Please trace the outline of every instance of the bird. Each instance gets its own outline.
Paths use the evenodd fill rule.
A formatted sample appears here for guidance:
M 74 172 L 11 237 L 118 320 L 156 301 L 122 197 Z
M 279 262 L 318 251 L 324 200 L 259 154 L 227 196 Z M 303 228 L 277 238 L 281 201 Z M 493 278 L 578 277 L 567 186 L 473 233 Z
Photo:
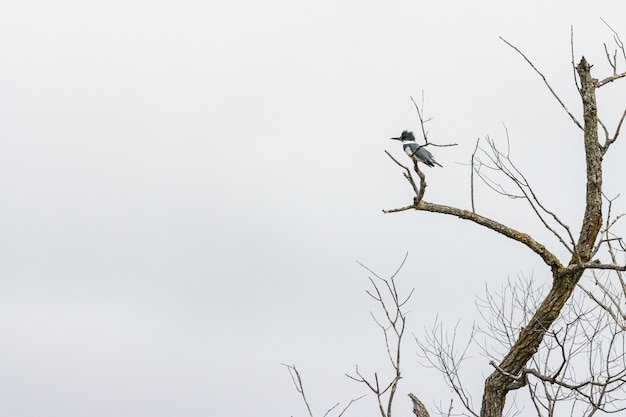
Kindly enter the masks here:
M 402 133 L 400 137 L 389 138 L 393 140 L 398 140 L 402 142 L 405 153 L 415 161 L 419 161 L 430 167 L 434 167 L 436 163 L 437 166 L 444 167 L 439 163 L 437 162 L 431 153 L 423 146 L 417 145 L 413 132 L 405 130 Z

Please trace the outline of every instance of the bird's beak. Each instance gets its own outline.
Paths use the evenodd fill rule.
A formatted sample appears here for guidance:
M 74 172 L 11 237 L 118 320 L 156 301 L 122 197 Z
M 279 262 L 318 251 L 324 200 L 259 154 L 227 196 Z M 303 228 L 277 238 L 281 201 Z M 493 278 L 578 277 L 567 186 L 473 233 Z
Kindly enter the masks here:
M 393 140 L 401 140 L 401 138 L 399 137 L 394 137 L 389 139 Z

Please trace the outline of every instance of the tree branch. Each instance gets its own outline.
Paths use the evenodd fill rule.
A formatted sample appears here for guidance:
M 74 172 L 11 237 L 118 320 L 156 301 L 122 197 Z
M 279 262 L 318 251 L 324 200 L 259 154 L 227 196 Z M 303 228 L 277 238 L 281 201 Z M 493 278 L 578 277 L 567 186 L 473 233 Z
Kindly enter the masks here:
M 407 314 L 402 307 L 407 303 L 413 294 L 413 289 L 404 300 L 400 298 L 395 282 L 395 278 L 403 266 L 407 258 L 407 253 L 398 269 L 388 279 L 380 277 L 369 268 L 357 261 L 360 265 L 374 275 L 377 280 L 381 282 L 387 291 L 381 290 L 381 285 L 369 277 L 373 290 L 366 290 L 366 293 L 378 303 L 384 315 L 385 321 L 384 325 L 371 313 L 372 317 L 383 333 L 387 355 L 394 373 L 393 377 L 384 388 L 380 386 L 377 372 L 374 373 L 374 381 L 369 380 L 361 374 L 357 365 L 355 371 L 357 377 L 347 374 L 348 378 L 366 385 L 376 396 L 381 417 L 392 417 L 392 408 L 398 384 L 401 379 L 401 346 L 406 326 Z M 382 398 L 388 393 L 387 399 Z
M 286 367 L 289 372 L 297 392 L 301 394 L 304 403 L 305 403 L 308 413 L 310 417 L 314 417 L 311 408 L 309 404 L 304 390 L 302 381 L 299 373 L 295 365 L 289 365 L 283 363 L 282 365 Z
M 416 416 L 417 417 L 430 417 L 430 415 L 428 411 L 421 401 L 414 395 L 414 394 L 410 393 L 408 395 L 411 400 L 413 404 L 413 411 Z
M 560 271 L 563 267 L 557 258 L 541 244 L 527 234 L 518 231 L 493 220 L 467 210 L 462 210 L 454 207 L 430 203 L 422 201 L 415 208 L 422 211 L 451 215 L 470 221 L 485 227 L 523 244 L 540 256 L 545 263 L 550 267 L 553 272 Z
M 500 39 L 513 49 L 520 54 L 533 69 L 542 79 L 549 90 L 552 94 L 557 100 L 562 107 L 567 113 L 575 124 L 583 131 L 583 127 L 581 124 L 569 110 L 564 103 L 549 84 L 546 78 L 522 52 L 516 47 L 512 44 L 505 40 L 504 38 L 500 37 Z

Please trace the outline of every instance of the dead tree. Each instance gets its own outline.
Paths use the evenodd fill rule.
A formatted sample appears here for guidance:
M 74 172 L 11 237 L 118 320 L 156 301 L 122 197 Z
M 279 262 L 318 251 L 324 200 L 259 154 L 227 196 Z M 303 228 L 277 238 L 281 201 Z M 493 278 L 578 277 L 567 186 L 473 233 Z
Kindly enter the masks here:
M 585 209 L 579 234 L 575 236 L 570 227 L 542 203 L 520 170 L 514 165 L 508 152 L 501 152 L 492 140 L 486 139 L 486 147 L 477 146 L 482 153 L 472 155 L 472 169 L 498 192 L 509 197 L 520 197 L 529 204 L 533 213 L 569 253 L 568 259 L 559 259 L 546 246 L 529 235 L 471 210 L 433 203 L 424 200 L 426 184 L 425 176 L 415 164 L 414 170 L 420 179 L 419 184 L 415 182 L 410 170 L 394 159 L 404 170 L 403 174 L 415 193 L 412 204 L 399 208 L 383 211 L 387 213 L 415 210 L 450 215 L 473 222 L 505 236 L 522 244 L 538 255 L 551 271 L 552 280 L 550 289 L 515 338 L 509 350 L 493 364 L 494 370 L 485 380 L 480 417 L 501 417 L 508 393 L 526 386 L 524 372 L 527 365 L 535 355 L 574 291 L 585 271 L 592 270 L 626 271 L 626 265 L 617 263 L 615 258 L 603 263 L 598 257 L 605 254 L 609 240 L 599 238 L 603 230 L 604 219 L 602 214 L 603 200 L 602 178 L 603 172 L 602 159 L 617 139 L 626 114 L 625 109 L 612 132 L 598 117 L 596 94 L 598 89 L 626 76 L 626 72 L 618 72 L 620 59 L 626 60 L 626 50 L 618 35 L 612 29 L 617 47 L 612 57 L 605 46 L 606 56 L 613 70 L 612 74 L 602 79 L 595 78 L 592 74 L 592 66 L 583 56 L 576 66 L 572 58 L 576 82 L 582 105 L 582 120 L 575 116 L 551 87 L 546 78 L 522 52 L 507 41 L 503 40 L 523 58 L 542 79 L 549 90 L 582 133 L 580 144 L 584 149 L 586 164 L 586 186 Z M 481 169 L 488 166 L 504 176 L 514 191 L 488 180 Z M 599 134 L 599 127 L 604 133 L 602 140 Z M 605 227 L 604 233 L 611 233 Z

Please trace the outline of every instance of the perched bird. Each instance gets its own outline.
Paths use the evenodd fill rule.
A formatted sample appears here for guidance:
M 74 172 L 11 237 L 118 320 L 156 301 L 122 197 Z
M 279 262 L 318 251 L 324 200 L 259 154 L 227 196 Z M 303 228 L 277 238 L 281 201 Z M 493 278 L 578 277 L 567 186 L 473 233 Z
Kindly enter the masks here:
M 437 166 L 444 167 L 436 161 L 431 153 L 423 146 L 418 145 L 415 140 L 413 132 L 404 130 L 400 137 L 389 138 L 395 140 L 399 140 L 402 142 L 404 150 L 408 156 L 417 161 L 423 162 L 425 164 L 430 167 L 434 167 L 436 163 Z

